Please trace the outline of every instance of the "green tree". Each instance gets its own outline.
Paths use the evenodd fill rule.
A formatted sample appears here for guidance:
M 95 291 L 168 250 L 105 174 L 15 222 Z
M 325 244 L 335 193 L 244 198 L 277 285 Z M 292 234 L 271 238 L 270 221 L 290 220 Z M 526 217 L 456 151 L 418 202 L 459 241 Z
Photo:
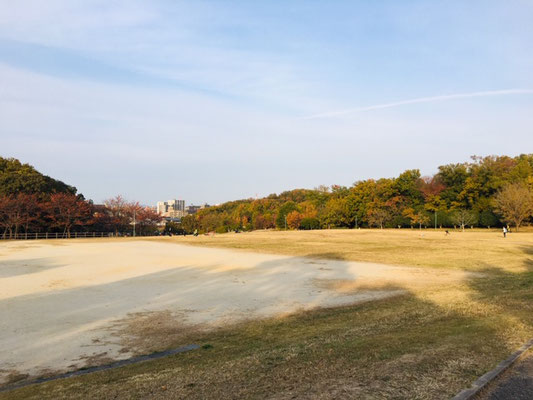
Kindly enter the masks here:
M 479 220 L 479 224 L 482 226 L 488 227 L 488 228 L 492 227 L 497 226 L 500 222 L 498 218 L 493 212 L 489 211 L 483 211 L 480 213 Z
M 34 193 L 41 194 L 65 193 L 76 194 L 76 188 L 42 174 L 29 164 L 22 164 L 19 160 L 12 158 L 4 158 L 0 157 L 0 195 L 14 195 L 20 193 L 26 193 L 30 194 Z
M 276 226 L 280 229 L 285 229 L 286 225 L 286 219 L 287 215 L 293 211 L 298 211 L 298 209 L 297 204 L 293 201 L 287 201 L 279 208 L 276 219 Z
M 320 223 L 318 219 L 316 218 L 307 217 L 302 219 L 300 224 L 299 229 L 304 230 L 310 230 L 319 229 L 320 227 Z
M 191 234 L 196 230 L 200 228 L 199 225 L 198 220 L 196 215 L 187 215 L 182 218 L 181 221 L 180 225 L 183 230 L 188 234 Z

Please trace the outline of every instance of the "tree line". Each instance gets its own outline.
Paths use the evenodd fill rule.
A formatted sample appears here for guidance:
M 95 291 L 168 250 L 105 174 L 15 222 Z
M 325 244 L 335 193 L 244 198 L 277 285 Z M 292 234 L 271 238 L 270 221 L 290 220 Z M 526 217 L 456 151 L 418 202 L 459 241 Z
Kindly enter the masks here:
M 58 233 L 69 238 L 72 232 L 112 232 L 117 235 L 133 233 L 133 223 L 137 234 L 144 235 L 155 233 L 158 228 L 157 224 L 161 221 L 161 217 L 149 207 L 143 207 L 137 202 L 127 201 L 120 196 L 105 200 L 103 204 L 97 205 L 78 194 L 76 188 L 42 174 L 29 165 L 12 158 L 6 159 L 0 157 L 0 237 L 5 238 L 17 237 L 21 233 L 49 232 Z
M 499 227 L 509 224 L 519 227 L 532 222 L 533 206 L 533 154 L 524 154 L 516 157 L 500 156 L 475 157 L 469 162 L 440 166 L 434 176 L 422 176 L 417 169 L 407 170 L 395 178 L 370 179 L 356 182 L 350 187 L 337 185 L 320 187 L 313 189 L 298 189 L 270 195 L 264 198 L 233 201 L 201 210 L 196 214 L 183 217 L 180 225 L 166 227 L 174 233 L 181 233 L 265 229 L 312 229 L 374 227 L 383 228 L 436 226 L 441 227 Z M 161 217 L 152 209 L 116 196 L 98 205 L 78 194 L 76 188 L 42 174 L 29 165 L 12 158 L 6 159 L 0 157 L 0 235 L 5 238 L 26 232 L 58 232 L 68 237 L 73 232 L 112 232 L 116 234 L 132 233 L 134 222 L 137 234 L 156 234 Z
M 181 227 L 186 232 L 197 230 L 204 232 L 210 231 L 225 232 L 232 230 L 277 229 L 314 229 L 337 228 L 374 227 L 380 228 L 415 227 L 419 228 L 431 226 L 446 227 L 498 227 L 511 224 L 518 228 L 525 223 L 530 223 L 533 212 L 533 154 L 525 154 L 515 157 L 501 156 L 475 157 L 469 162 L 443 165 L 438 168 L 438 172 L 432 176 L 422 176 L 417 169 L 407 170 L 395 178 L 370 179 L 356 182 L 350 187 L 335 185 L 329 187 L 321 186 L 312 190 L 298 189 L 270 195 L 264 198 L 233 201 L 207 208 L 182 219 Z
M 119 196 L 106 200 L 102 205 L 96 205 L 86 200 L 82 196 L 69 193 L 54 193 L 50 195 L 20 193 L 12 195 L 0 195 L 0 235 L 3 239 L 16 237 L 23 233 L 38 233 L 42 232 L 55 233 L 60 233 L 62 237 L 70 237 L 73 232 L 108 232 L 117 235 L 132 235 L 134 227 L 137 235 L 150 235 L 158 232 L 158 224 L 161 220 L 160 216 L 150 208 L 141 206 L 138 202 L 129 202 Z

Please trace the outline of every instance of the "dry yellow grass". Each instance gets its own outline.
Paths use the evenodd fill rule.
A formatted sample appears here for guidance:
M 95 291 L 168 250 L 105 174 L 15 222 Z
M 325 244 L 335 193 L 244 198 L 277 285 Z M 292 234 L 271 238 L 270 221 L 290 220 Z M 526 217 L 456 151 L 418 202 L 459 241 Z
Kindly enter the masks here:
M 415 229 L 387 230 L 374 230 L 362 229 L 358 230 L 276 231 L 258 231 L 237 234 L 233 233 L 193 237 L 172 237 L 173 241 L 186 244 L 240 249 L 289 255 L 318 257 L 357 261 L 364 261 L 398 265 L 465 269 L 476 271 L 496 268 L 508 271 L 524 271 L 524 252 L 533 248 L 533 232 L 510 233 L 504 240 L 500 231 L 490 230 L 468 230 L 464 232 L 452 230 L 448 236 L 443 230 L 426 229 L 421 231 Z
M 397 281 L 394 286 L 408 292 L 404 295 L 365 304 L 319 310 L 260 321 L 252 321 L 210 332 L 194 332 L 175 343 L 169 343 L 169 348 L 191 342 L 209 346 L 199 351 L 97 374 L 30 387 L 2 394 L 0 398 L 70 398 L 74 397 L 107 398 L 278 398 L 440 399 L 451 397 L 497 363 L 533 335 L 533 232 L 512 233 L 504 240 L 498 231 L 453 232 L 447 237 L 443 231 L 391 230 L 334 230 L 305 232 L 259 232 L 210 236 L 149 239 L 175 243 L 222 247 L 295 255 L 427 267 L 462 269 L 478 272 L 477 277 L 459 282 L 454 281 L 441 285 L 405 285 Z M 369 289 L 356 283 L 332 282 L 342 291 Z

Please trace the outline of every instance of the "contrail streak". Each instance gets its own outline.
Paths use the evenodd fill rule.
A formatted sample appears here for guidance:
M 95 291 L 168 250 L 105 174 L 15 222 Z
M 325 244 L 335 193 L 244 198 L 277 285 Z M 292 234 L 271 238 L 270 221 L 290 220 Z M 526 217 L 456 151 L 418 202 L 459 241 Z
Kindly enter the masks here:
M 533 90 L 527 89 L 509 89 L 505 90 L 483 91 L 479 92 L 463 93 L 456 94 L 426 97 L 412 99 L 389 103 L 374 105 L 363 107 L 322 113 L 316 114 L 301 118 L 305 120 L 313 119 L 326 118 L 355 113 L 388 108 L 411 104 L 432 102 L 450 100 L 463 98 L 480 97 L 505 95 L 522 94 L 533 94 Z

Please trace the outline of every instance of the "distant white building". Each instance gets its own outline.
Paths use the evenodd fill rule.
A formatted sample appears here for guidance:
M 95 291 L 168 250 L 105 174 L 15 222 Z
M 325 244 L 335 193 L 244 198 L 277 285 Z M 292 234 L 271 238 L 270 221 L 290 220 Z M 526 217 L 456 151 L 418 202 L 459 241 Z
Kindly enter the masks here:
M 165 202 L 161 201 L 157 203 L 156 209 L 158 214 L 165 217 L 180 218 L 186 215 L 185 206 L 185 200 L 180 200 L 172 199 L 174 200 L 169 200 Z
M 164 215 L 167 211 L 167 203 L 162 201 L 158 201 L 160 202 L 157 202 L 156 210 L 159 215 Z

